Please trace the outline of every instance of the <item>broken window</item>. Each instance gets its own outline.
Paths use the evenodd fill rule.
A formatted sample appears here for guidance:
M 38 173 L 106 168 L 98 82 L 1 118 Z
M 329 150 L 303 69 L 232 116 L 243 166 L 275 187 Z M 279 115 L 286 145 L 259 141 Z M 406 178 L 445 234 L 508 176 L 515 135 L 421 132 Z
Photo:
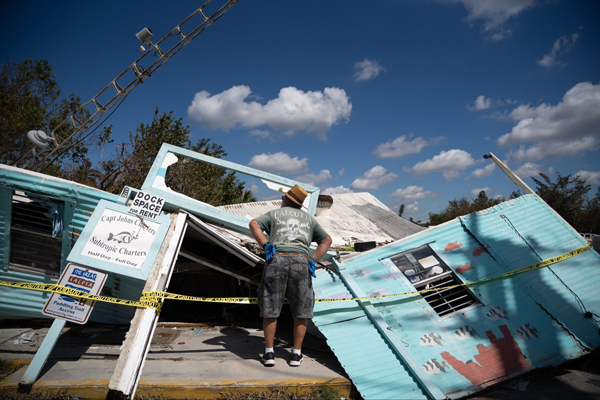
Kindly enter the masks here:
M 63 204 L 49 200 L 35 198 L 22 192 L 15 192 L 12 197 L 12 205 L 10 235 L 10 269 L 19 270 L 54 276 L 58 276 L 60 272 L 62 244 L 62 228 L 59 233 L 57 224 L 62 224 L 62 214 Z
M 477 307 L 481 304 L 471 292 L 464 286 L 451 287 L 462 284 L 451 269 L 440 259 L 430 247 L 426 245 L 415 250 L 399 254 L 390 258 L 391 260 L 418 291 L 427 290 L 433 290 L 420 294 L 440 317 L 445 317 Z

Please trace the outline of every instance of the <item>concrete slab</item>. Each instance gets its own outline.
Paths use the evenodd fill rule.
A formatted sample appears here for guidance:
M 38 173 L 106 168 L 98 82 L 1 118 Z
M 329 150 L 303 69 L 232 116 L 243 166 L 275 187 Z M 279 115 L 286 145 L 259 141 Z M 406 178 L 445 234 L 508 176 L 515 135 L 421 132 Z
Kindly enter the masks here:
M 346 398 L 350 395 L 352 384 L 324 340 L 307 334 L 303 350 L 304 360 L 299 367 L 288 366 L 291 344 L 291 333 L 285 332 L 278 333 L 275 346 L 276 366 L 268 368 L 263 366 L 260 360 L 264 348 L 262 330 L 237 328 L 183 326 L 179 327 L 158 327 L 144 367 L 136 395 L 151 395 L 174 399 L 193 398 L 218 398 L 222 392 L 241 393 L 281 390 L 298 394 L 304 394 L 324 386 L 336 389 Z M 125 336 L 126 330 L 117 328 L 98 331 L 77 327 L 63 333 L 49 359 L 32 389 L 51 392 L 64 391 L 71 396 L 89 399 L 104 399 L 108 391 L 108 383 L 115 369 L 120 346 Z M 0 344 L 0 359 L 32 359 L 48 328 L 32 330 L 30 341 L 7 340 Z M 23 368 L 0 382 L 0 393 L 16 391 L 20 380 L 25 372 Z
M 31 329 L 27 328 L 15 328 L 11 329 L 0 329 L 0 344 L 12 339 L 18 340 L 18 336 L 19 337 L 23 334 L 29 331 L 31 331 Z

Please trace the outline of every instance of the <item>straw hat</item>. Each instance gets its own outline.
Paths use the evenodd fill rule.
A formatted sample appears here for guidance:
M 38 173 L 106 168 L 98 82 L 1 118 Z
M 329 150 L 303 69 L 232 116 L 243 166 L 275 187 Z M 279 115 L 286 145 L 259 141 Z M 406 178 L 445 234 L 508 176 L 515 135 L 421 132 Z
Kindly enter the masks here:
M 299 205 L 302 206 L 304 201 L 308 194 L 307 194 L 306 190 L 301 187 L 297 185 L 294 185 L 289 191 L 284 194 L 290 199 L 290 200 Z

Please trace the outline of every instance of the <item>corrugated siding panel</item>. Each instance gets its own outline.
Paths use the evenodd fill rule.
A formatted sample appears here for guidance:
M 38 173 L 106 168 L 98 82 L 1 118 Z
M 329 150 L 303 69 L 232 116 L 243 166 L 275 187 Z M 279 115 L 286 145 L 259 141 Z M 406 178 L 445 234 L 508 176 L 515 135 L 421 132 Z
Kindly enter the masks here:
M 524 373 L 529 369 L 554 365 L 579 356 L 586 351 L 554 318 L 559 320 L 589 346 L 598 344 L 598 327 L 584 318 L 573 294 L 546 268 L 524 274 L 471 286 L 471 290 L 483 305 L 442 320 L 420 296 L 413 298 L 401 297 L 371 301 L 420 366 L 434 361 L 443 367 L 430 378 L 449 398 L 461 397 L 480 390 L 489 382 L 493 383 Z M 457 275 L 463 282 L 477 281 L 532 264 L 540 260 L 515 231 L 519 232 L 544 259 L 567 252 L 585 243 L 536 196 L 525 196 L 481 213 L 471 214 L 465 223 L 456 220 L 381 248 L 373 250 L 345 263 L 347 270 L 365 293 L 376 294 L 404 293 L 415 289 L 401 274 L 380 260 L 428 244 L 455 272 L 457 266 L 466 264 L 474 268 Z M 597 271 L 600 257 L 592 250 L 551 267 L 571 290 L 575 291 L 589 310 L 598 313 L 597 291 L 600 281 Z M 487 363 L 481 357 L 502 348 L 519 357 L 524 367 L 506 367 L 511 356 L 505 354 L 497 357 L 505 361 L 504 367 Z M 488 374 L 483 380 L 472 382 L 459 364 L 469 361 L 479 364 Z M 347 341 L 359 347 L 367 344 L 359 338 L 344 339 L 342 330 L 332 339 L 324 332 L 331 341 Z M 335 287 L 317 297 L 329 295 L 342 297 L 344 288 Z M 324 302 L 327 311 L 331 313 L 336 306 Z M 481 245 L 490 246 L 489 253 L 481 251 Z M 542 299 L 546 310 L 536 303 Z M 506 223 L 506 218 L 511 221 L 515 229 Z M 466 335 L 456 334 L 462 328 Z
M 395 353 L 360 306 L 355 302 L 341 302 L 339 303 L 317 303 L 315 307 L 314 323 L 326 337 L 329 345 L 364 399 L 423 399 L 427 397 L 412 376 L 411 372 L 395 354 Z M 313 280 L 316 298 L 345 298 L 350 296 L 349 290 L 338 276 L 328 271 L 319 271 L 317 278 Z
M 537 196 L 529 195 L 516 199 L 503 207 L 498 206 L 473 216 L 469 216 L 469 220 L 477 219 L 479 235 L 493 236 L 497 242 L 496 248 L 507 261 L 509 269 L 517 269 L 537 262 L 541 259 L 547 259 L 566 253 L 588 243 L 559 217 L 542 201 Z M 600 344 L 598 333 L 598 327 L 592 320 L 583 318 L 584 310 L 580 303 L 581 300 L 586 309 L 596 313 L 600 308 L 600 299 L 597 295 L 600 283 L 597 278 L 600 265 L 600 258 L 595 251 L 590 250 L 585 253 L 549 267 L 527 273 L 519 277 L 544 305 L 548 312 L 557 318 L 587 346 L 596 347 Z M 500 229 L 492 230 L 492 225 L 504 228 L 503 233 L 499 233 Z
M 68 229 L 70 238 L 76 239 L 85 226 L 98 203 L 102 199 L 115 202 L 118 196 L 69 181 L 0 164 L 0 187 L 9 191 L 18 190 L 45 195 L 51 198 L 65 201 L 65 206 L 73 204 L 74 208 L 65 207 L 65 215 L 69 212 L 73 213 Z M 41 311 L 50 293 L 27 290 L 0 287 L 0 318 L 45 318 Z M 129 307 L 104 304 L 97 304 L 90 320 L 101 322 L 122 323 L 128 323 L 133 315 L 133 310 Z M 34 274 L 3 269 L 0 273 L 0 280 L 37 283 L 56 283 L 57 279 Z M 120 297 L 129 298 L 127 293 L 135 293 L 138 299 L 141 292 L 138 282 L 123 282 L 119 291 Z M 75 241 L 63 240 L 63 254 L 67 254 Z M 0 224 L 5 220 L 0 212 Z M 2 259 L 7 261 L 7 255 L 2 253 Z M 3 212 L 11 212 L 3 207 Z M 66 266 L 64 258 L 61 265 Z M 5 225 L 2 229 L 10 229 Z M 110 286 L 110 278 L 106 286 Z

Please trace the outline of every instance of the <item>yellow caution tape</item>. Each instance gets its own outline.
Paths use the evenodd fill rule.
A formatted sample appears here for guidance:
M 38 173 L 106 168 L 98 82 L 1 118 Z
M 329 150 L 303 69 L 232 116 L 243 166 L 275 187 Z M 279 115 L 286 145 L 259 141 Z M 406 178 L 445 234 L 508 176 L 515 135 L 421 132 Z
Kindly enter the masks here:
M 0 281 L 0 286 L 5 286 L 17 288 L 41 291 L 63 294 L 71 297 L 88 299 L 116 304 L 127 305 L 135 307 L 150 308 L 158 309 L 161 305 L 156 302 L 153 302 L 148 299 L 144 299 L 144 295 L 139 301 L 120 299 L 107 296 L 95 295 L 84 292 L 56 284 L 29 283 L 23 282 L 16 282 Z
M 200 297 L 181 295 L 161 291 L 143 292 L 139 301 L 119 299 L 106 296 L 94 295 L 55 284 L 47 284 L 0 281 L 0 286 L 5 286 L 64 294 L 72 297 L 88 299 L 143 308 L 152 308 L 160 311 L 163 299 L 218 303 L 241 304 L 258 304 L 258 298 L 243 297 L 231 298 L 207 297 Z M 340 302 L 347 301 L 363 301 L 394 297 L 412 295 L 450 289 L 463 286 L 470 286 L 508 277 L 551 265 L 572 258 L 592 248 L 588 244 L 562 255 L 547 259 L 534 264 L 493 277 L 473 282 L 466 283 L 409 292 L 375 296 L 336 299 L 330 298 L 314 299 L 318 303 Z

